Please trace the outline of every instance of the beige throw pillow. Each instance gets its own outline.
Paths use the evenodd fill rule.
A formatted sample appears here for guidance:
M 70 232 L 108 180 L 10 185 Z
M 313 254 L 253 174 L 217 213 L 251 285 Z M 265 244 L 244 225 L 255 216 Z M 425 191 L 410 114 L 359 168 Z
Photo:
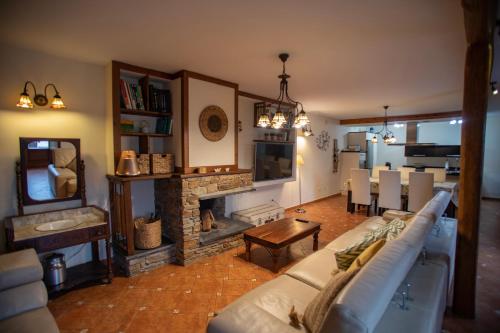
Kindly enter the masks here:
M 338 271 L 330 280 L 315 298 L 310 302 L 306 308 L 302 319 L 302 323 L 309 332 L 314 333 L 319 332 L 321 328 L 329 308 L 335 298 L 338 294 L 350 280 L 360 269 L 357 269 L 350 272 Z

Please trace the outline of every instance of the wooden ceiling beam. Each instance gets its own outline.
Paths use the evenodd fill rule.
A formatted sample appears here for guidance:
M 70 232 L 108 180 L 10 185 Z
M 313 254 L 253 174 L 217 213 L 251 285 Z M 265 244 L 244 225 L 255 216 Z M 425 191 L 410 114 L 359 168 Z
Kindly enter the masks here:
M 420 114 L 393 116 L 388 116 L 387 119 L 388 122 L 409 121 L 420 121 L 438 119 L 443 119 L 461 117 L 463 111 L 450 111 L 448 112 L 434 113 Z M 340 120 L 340 125 L 351 125 L 368 124 L 372 124 L 383 123 L 386 118 L 382 117 L 372 117 L 370 118 L 366 118 L 346 119 Z

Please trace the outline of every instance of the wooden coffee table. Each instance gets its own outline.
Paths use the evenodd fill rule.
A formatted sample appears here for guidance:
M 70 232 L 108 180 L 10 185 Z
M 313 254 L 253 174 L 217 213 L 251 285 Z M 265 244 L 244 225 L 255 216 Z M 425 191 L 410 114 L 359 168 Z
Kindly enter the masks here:
M 252 243 L 258 244 L 268 249 L 272 258 L 274 266 L 274 270 L 276 270 L 278 260 L 281 249 L 290 245 L 311 235 L 313 235 L 313 250 L 318 251 L 318 240 L 319 232 L 321 231 L 320 224 L 311 221 L 299 220 L 292 218 L 287 218 L 276 221 L 254 228 L 244 231 L 244 239 L 246 246 L 246 260 L 251 262 L 251 247 Z

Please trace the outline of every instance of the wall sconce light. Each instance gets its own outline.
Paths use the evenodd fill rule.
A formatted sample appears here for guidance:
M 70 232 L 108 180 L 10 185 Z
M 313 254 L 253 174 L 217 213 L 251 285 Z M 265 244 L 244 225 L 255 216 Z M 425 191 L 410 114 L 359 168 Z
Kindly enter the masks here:
M 34 92 L 34 96 L 33 100 L 35 104 L 40 106 L 44 106 L 48 104 L 47 91 L 47 87 L 52 87 L 55 92 L 55 94 L 52 99 L 50 106 L 53 109 L 65 109 L 66 107 L 63 102 L 61 97 L 55 85 L 52 83 L 47 84 L 44 89 L 44 94 L 37 94 L 35 85 L 30 81 L 26 81 L 24 87 L 23 91 L 20 95 L 19 101 L 16 105 L 17 107 L 27 109 L 32 109 L 33 105 L 30 97 L 28 93 L 28 85 L 32 86 Z

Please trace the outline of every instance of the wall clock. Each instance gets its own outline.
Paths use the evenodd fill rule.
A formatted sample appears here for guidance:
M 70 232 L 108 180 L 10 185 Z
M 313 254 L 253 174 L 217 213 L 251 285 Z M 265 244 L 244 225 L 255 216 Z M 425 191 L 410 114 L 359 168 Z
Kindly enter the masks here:
M 199 124 L 200 130 L 202 134 L 207 140 L 215 142 L 220 140 L 226 135 L 228 128 L 228 120 L 226 115 L 222 108 L 218 106 L 212 105 L 206 107 L 201 113 L 199 119 Z
M 316 142 L 317 148 L 323 151 L 325 151 L 328 149 L 330 140 L 330 137 L 327 131 L 323 130 L 322 130 L 320 134 L 316 137 Z

